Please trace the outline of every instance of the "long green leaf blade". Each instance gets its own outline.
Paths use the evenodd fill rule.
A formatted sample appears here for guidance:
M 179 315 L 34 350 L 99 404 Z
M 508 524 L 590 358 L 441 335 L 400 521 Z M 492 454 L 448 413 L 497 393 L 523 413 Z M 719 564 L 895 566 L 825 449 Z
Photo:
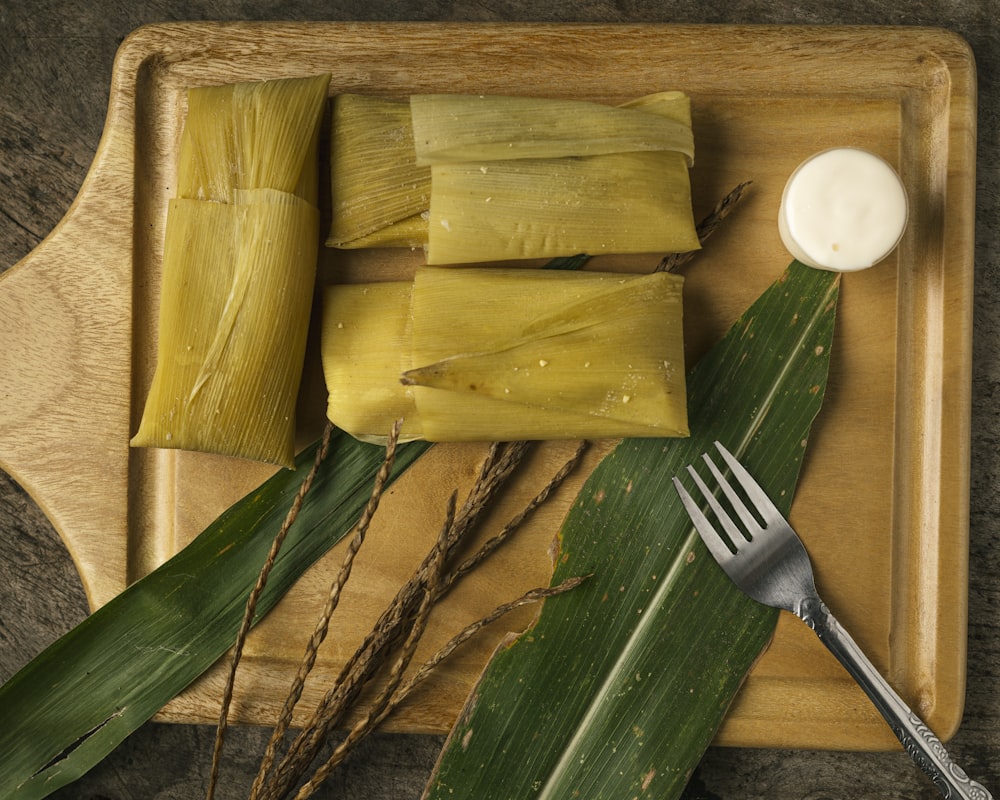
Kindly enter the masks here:
M 593 574 L 581 588 L 546 603 L 535 625 L 493 658 L 450 737 L 425 794 L 429 798 L 584 798 L 678 797 L 716 731 L 736 691 L 773 634 L 778 612 L 753 602 L 734 587 L 709 556 L 681 507 L 669 479 L 720 440 L 742 459 L 784 511 L 790 506 L 812 421 L 820 409 L 827 377 L 839 285 L 838 276 L 793 263 L 783 277 L 765 292 L 712 351 L 702 359 L 689 376 L 690 440 L 624 440 L 592 473 L 563 525 L 553 584 L 573 575 Z
M 296 470 L 282 470 L 231 508 L 174 557 L 131 586 L 58 640 L 0 687 L 0 797 L 21 800 L 41 798 L 81 776 L 217 660 L 233 644 L 249 594 L 273 540 L 314 459 L 317 443 L 299 455 Z M 373 478 L 384 458 L 384 450 L 338 432 L 276 562 L 258 606 L 257 619 L 263 617 L 306 569 L 352 528 L 370 494 Z M 393 475 L 398 477 L 427 447 L 422 442 L 399 447 Z

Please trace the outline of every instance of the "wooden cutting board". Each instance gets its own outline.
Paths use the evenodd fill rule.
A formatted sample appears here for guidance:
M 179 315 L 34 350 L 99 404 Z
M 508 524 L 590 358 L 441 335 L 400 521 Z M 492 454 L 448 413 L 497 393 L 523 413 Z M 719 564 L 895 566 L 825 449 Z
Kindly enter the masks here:
M 945 31 L 908 28 L 852 28 L 568 25 L 179 23 L 142 27 L 124 42 L 116 59 L 105 133 L 86 181 L 62 222 L 34 252 L 0 278 L 0 464 L 32 494 L 66 541 L 94 609 L 177 551 L 232 502 L 269 475 L 268 467 L 198 454 L 128 448 L 152 374 L 163 228 L 189 86 L 332 72 L 331 90 L 395 96 L 435 91 L 567 96 L 612 103 L 664 89 L 681 89 L 692 97 L 697 153 L 692 176 L 696 216 L 702 216 L 738 182 L 753 180 L 751 196 L 686 272 L 687 357 L 699 356 L 789 263 L 774 222 L 784 181 L 800 161 L 824 147 L 854 145 L 876 152 L 897 167 L 910 193 L 910 226 L 896 254 L 877 268 L 845 277 L 827 402 L 817 424 L 793 515 L 815 559 L 821 593 L 878 666 L 940 735 L 950 737 L 961 718 L 964 691 L 976 78 L 967 44 Z M 878 749 L 897 745 L 865 698 L 804 627 L 782 618 L 775 642 L 749 678 L 718 737 L 720 744 Z M 314 699 L 435 536 L 448 492 L 468 485 L 483 447 L 439 445 L 387 496 L 305 700 Z M 334 552 L 315 566 L 250 638 L 233 713 L 238 721 L 266 725 L 274 719 L 341 554 Z M 454 594 L 429 631 L 428 649 L 480 613 L 549 578 L 549 546 L 586 467 L 496 560 Z M 461 653 L 391 724 L 398 731 L 447 732 L 492 649 L 508 630 L 524 629 L 532 610 L 494 626 Z M 320 281 L 355 281 L 410 274 L 420 255 L 405 251 L 323 252 Z M 223 674 L 214 669 L 161 712 L 164 721 L 215 722 Z M 303 444 L 319 435 L 325 397 L 317 360 L 311 354 L 301 394 L 300 438 Z M 495 517 L 499 522 L 568 453 L 568 445 L 545 444 Z M 594 268 L 649 270 L 644 260 L 604 258 Z

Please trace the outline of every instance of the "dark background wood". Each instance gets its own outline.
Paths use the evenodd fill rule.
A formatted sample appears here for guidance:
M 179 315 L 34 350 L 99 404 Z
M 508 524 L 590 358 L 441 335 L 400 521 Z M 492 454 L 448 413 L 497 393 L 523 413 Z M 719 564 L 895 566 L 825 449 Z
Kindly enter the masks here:
M 0 272 L 13 265 L 41 241 L 66 212 L 87 173 L 103 128 L 113 57 L 124 35 L 145 22 L 200 19 L 413 20 L 876 24 L 944 26 L 966 37 L 976 54 L 980 85 L 974 346 L 968 700 L 962 728 L 949 747 L 974 778 L 1000 793 L 1000 485 L 1000 409 L 993 398 L 1000 390 L 1000 311 L 994 299 L 1000 289 L 998 203 L 1000 161 L 997 68 L 1000 57 L 1000 0 L 832 0 L 813 4 L 783 0 L 751 0 L 712 4 L 683 0 L 487 1 L 465 4 L 443 0 L 341 0 L 327 3 L 267 0 L 176 1 L 0 0 Z M 87 614 L 85 596 L 68 554 L 42 512 L 15 482 L 0 470 L 0 682 Z M 689 786 L 689 798 L 796 800 L 935 798 L 938 792 L 903 754 L 711 749 Z M 211 727 L 147 723 L 86 777 L 54 795 L 61 799 L 191 798 L 204 794 L 214 731 Z M 378 733 L 316 796 L 404 800 L 418 797 L 443 740 L 438 737 Z M 245 797 L 267 732 L 243 727 L 229 733 L 219 799 Z M 14 402 L 0 383 L 0 402 Z

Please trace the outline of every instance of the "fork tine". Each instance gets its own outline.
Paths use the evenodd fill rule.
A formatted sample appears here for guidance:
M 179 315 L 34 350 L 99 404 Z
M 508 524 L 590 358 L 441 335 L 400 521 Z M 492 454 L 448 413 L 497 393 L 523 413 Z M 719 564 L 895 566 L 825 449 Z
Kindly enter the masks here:
M 722 564 L 732 558 L 733 554 L 722 537 L 718 535 L 713 526 L 693 498 L 684 487 L 676 476 L 671 479 L 686 510 L 701 538 L 716 561 Z
M 718 519 L 728 537 L 732 550 L 738 550 L 741 544 L 746 542 L 749 538 L 734 522 L 729 514 L 719 501 L 715 494 L 691 465 L 686 468 L 693 479 L 715 515 Z
M 783 517 L 781 513 L 757 482 L 743 466 L 720 442 L 716 441 L 715 446 L 750 499 L 754 504 L 766 522 L 782 521 Z
M 702 457 L 711 472 L 722 489 L 731 506 L 744 525 L 745 536 L 751 540 L 765 531 L 756 518 L 733 488 L 730 482 L 712 460 L 706 452 Z

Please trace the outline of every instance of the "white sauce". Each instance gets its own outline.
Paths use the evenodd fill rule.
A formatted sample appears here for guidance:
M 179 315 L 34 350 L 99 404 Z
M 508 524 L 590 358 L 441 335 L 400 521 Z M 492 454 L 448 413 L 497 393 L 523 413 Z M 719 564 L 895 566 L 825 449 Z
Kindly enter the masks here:
M 810 266 L 837 271 L 855 271 L 872 266 L 882 260 L 897 246 L 906 225 L 908 209 L 905 188 L 893 168 L 879 157 L 858 148 L 837 148 L 818 153 L 800 165 L 790 177 L 784 189 L 778 218 L 780 235 L 786 247 L 797 260 Z

